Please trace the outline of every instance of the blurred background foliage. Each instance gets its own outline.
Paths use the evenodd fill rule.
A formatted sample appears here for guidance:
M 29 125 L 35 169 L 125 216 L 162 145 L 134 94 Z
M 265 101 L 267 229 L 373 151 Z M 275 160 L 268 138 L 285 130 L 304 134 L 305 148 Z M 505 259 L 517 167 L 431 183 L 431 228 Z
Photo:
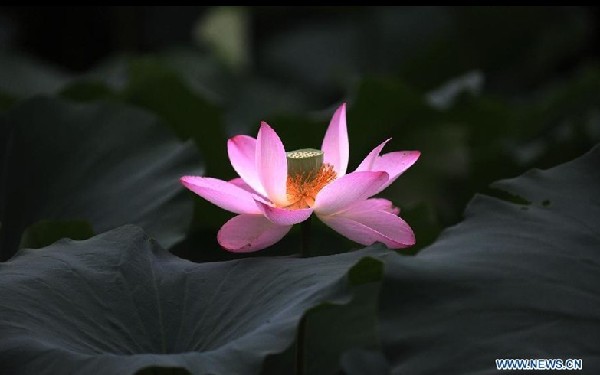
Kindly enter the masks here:
M 0 109 L 8 112 L 28 98 L 39 95 L 54 96 L 73 103 L 111 102 L 148 111 L 182 141 L 192 140 L 200 154 L 205 174 L 223 179 L 236 177 L 227 159 L 226 138 L 239 133 L 255 135 L 261 119 L 274 126 L 287 148 L 318 147 L 332 113 L 341 102 L 347 102 L 351 170 L 375 145 L 392 136 L 386 151 L 418 149 L 423 153 L 418 163 L 382 194 L 401 208 L 401 214 L 416 231 L 417 245 L 405 253 L 412 254 L 433 241 L 440 230 L 459 221 L 467 201 L 476 193 L 502 194 L 487 187 L 492 181 L 517 175 L 533 167 L 546 168 L 571 159 L 587 151 L 600 140 L 600 68 L 598 64 L 600 11 L 595 7 L 117 7 L 53 8 L 1 7 L 0 12 Z M 195 203 L 195 213 L 185 239 L 170 249 L 178 255 L 195 260 L 219 260 L 234 257 L 218 248 L 215 232 L 231 215 L 188 193 L 187 198 Z M 338 252 L 360 247 L 319 225 L 315 229 L 315 254 Z M 299 248 L 298 232 L 293 232 L 279 244 L 257 255 L 295 253 Z M 132 138 L 130 148 L 142 147 L 145 140 Z M 88 152 L 106 152 L 107 147 L 97 146 Z M 7 189 L 3 187 L 2 208 L 6 207 Z M 80 133 L 72 133 L 72 143 L 79 142 Z M 1 151 L 6 155 L 8 142 L 5 137 Z M 30 232 L 37 242 L 44 242 Z

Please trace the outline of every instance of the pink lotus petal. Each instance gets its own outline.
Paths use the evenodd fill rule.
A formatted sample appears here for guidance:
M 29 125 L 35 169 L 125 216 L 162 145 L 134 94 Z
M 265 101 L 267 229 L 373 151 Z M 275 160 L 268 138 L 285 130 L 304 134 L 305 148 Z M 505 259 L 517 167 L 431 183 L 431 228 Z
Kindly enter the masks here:
M 324 163 L 331 164 L 339 177 L 345 175 L 346 173 L 349 157 L 349 145 L 346 121 L 346 104 L 344 103 L 337 109 L 332 118 L 323 140 L 321 150 L 324 154 Z
M 420 155 L 420 151 L 404 151 L 388 153 L 380 156 L 381 151 L 385 145 L 390 139 L 388 139 L 372 150 L 359 165 L 356 171 L 384 171 L 388 173 L 390 177 L 387 183 L 383 185 L 377 193 L 381 192 L 391 184 L 405 171 L 416 162 Z
M 395 207 L 391 201 L 383 198 L 372 198 L 354 203 L 347 208 L 352 210 L 353 213 L 358 213 L 366 211 L 371 211 L 375 210 L 388 212 L 397 215 L 400 211 L 399 207 Z M 342 210 L 340 213 L 344 212 L 346 210 Z
M 226 210 L 239 214 L 260 214 L 261 212 L 255 204 L 251 194 L 244 190 L 228 182 L 213 178 L 209 178 L 192 176 L 183 176 L 180 180 L 183 185 L 190 190 L 208 201 Z
M 266 193 L 260 181 L 256 167 L 256 139 L 245 135 L 237 135 L 228 140 L 228 153 L 231 164 L 234 169 L 243 180 L 255 191 L 266 197 Z
M 244 190 L 253 195 L 258 195 L 258 193 L 241 178 L 238 178 L 240 177 L 229 180 L 228 182 Z
M 251 252 L 263 249 L 276 243 L 287 234 L 292 226 L 281 226 L 273 223 L 262 215 L 252 215 L 243 214 L 234 217 L 224 224 L 219 231 L 217 237 L 219 244 L 224 248 L 229 251 L 237 253 L 244 253 Z
M 373 149 L 365 158 L 360 164 L 355 171 L 371 171 L 373 166 L 375 162 L 376 161 L 385 145 L 391 140 L 391 137 Z
M 276 224 L 281 225 L 291 225 L 299 223 L 304 221 L 309 218 L 313 211 L 313 208 L 297 209 L 290 209 L 275 207 L 264 202 L 262 202 L 258 199 L 256 199 L 256 203 L 259 208 L 266 217 L 271 221 Z
M 389 248 L 394 249 L 404 248 L 414 245 L 415 241 L 415 237 L 413 232 L 409 225 L 402 219 L 393 213 L 379 209 L 380 202 L 371 202 L 372 206 L 372 210 L 364 209 L 369 205 L 361 201 L 344 211 L 334 215 L 319 217 L 325 224 L 346 237 L 358 243 L 365 245 L 370 245 L 376 242 L 380 242 L 384 244 Z
M 287 175 L 287 159 L 284 147 L 279 137 L 271 127 L 266 122 L 262 122 L 257 138 L 256 157 L 256 167 L 260 181 L 265 191 L 268 198 L 277 205 L 285 205 L 287 201 L 286 187 Z
M 416 162 L 420 156 L 420 151 L 401 151 L 399 152 L 393 152 L 385 154 L 375 160 L 371 170 L 376 171 L 386 171 L 389 175 L 389 180 L 380 189 L 377 193 L 383 190 L 393 183 L 396 179 Z
M 381 186 L 387 182 L 389 175 L 385 172 L 362 171 L 360 172 L 353 172 L 335 180 L 327 185 L 317 194 L 314 207 L 315 212 L 320 215 L 330 215 L 345 209 L 355 202 L 364 200 L 375 194 L 379 190 Z

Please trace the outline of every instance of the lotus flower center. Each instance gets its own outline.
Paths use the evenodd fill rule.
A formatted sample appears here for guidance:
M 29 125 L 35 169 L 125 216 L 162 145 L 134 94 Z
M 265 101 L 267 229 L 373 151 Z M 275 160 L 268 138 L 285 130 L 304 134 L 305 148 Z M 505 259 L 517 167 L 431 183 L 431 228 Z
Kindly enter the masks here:
M 300 209 L 314 206 L 316 196 L 321 189 L 336 178 L 336 173 L 331 165 L 323 163 L 323 152 L 319 150 L 307 148 L 286 153 L 288 173 L 287 182 L 287 198 L 288 204 L 285 208 L 296 209 Z

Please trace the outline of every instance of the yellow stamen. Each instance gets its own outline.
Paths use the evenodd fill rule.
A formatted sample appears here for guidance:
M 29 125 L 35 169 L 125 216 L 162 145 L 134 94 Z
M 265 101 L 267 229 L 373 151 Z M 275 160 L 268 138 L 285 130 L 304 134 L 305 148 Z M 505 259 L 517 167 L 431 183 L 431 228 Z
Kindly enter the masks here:
M 326 185 L 336 179 L 336 173 L 331 164 L 324 164 L 316 171 L 299 172 L 288 176 L 287 181 L 287 194 L 288 204 L 285 208 L 298 209 L 313 207 L 317 193 Z

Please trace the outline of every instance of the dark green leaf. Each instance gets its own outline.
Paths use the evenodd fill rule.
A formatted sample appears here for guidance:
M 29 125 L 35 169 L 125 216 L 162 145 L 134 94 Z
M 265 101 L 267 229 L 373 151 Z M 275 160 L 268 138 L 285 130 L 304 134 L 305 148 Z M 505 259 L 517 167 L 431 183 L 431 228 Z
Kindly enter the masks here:
M 0 214 L 3 225 L 1 234 L 2 258 L 6 259 L 16 250 L 21 234 L 26 227 L 40 220 L 88 220 L 95 231 L 100 232 L 128 223 L 141 225 L 164 246 L 170 246 L 182 239 L 189 225 L 193 209 L 191 199 L 178 180 L 183 174 L 201 174 L 200 158 L 193 145 L 181 143 L 162 126 L 155 117 L 145 112 L 120 105 L 104 103 L 89 104 L 74 104 L 60 100 L 37 98 L 23 103 L 6 113 L 0 120 L 0 129 L 3 139 L 0 143 L 3 165 L 0 189 Z
M 580 158 L 546 171 L 533 170 L 518 178 L 497 182 L 493 186 L 532 203 L 527 206 L 486 196 L 476 196 L 465 211 L 466 220 L 442 233 L 438 241 L 414 257 L 393 258 L 386 265 L 386 280 L 382 288 L 380 317 L 382 338 L 386 355 L 397 374 L 427 373 L 496 374 L 496 358 L 582 358 L 585 373 L 598 373 L 600 369 L 600 350 L 597 343 L 600 332 L 600 295 L 597 288 L 600 283 L 600 201 L 597 196 L 600 189 L 600 146 Z
M 129 72 L 129 81 L 124 93 L 127 102 L 146 109 L 154 113 L 160 118 L 182 139 L 193 139 L 198 146 L 207 162 L 207 174 L 216 175 L 223 172 L 224 168 L 228 167 L 226 149 L 226 133 L 223 125 L 222 114 L 218 107 L 199 95 L 186 85 L 177 74 L 159 61 L 151 58 L 131 60 Z
M 3 111 L 10 108 L 17 100 L 17 99 L 7 94 L 0 92 L 0 111 Z
M 257 374 L 266 355 L 283 352 L 294 340 L 297 324 L 305 312 L 322 304 L 345 304 L 352 300 L 352 287 L 347 276 L 350 268 L 368 266 L 373 262 L 359 262 L 364 257 L 377 258 L 394 255 L 387 250 L 375 248 L 327 257 L 299 258 L 253 258 L 222 262 L 196 264 L 176 257 L 163 250 L 136 227 L 126 226 L 84 241 L 63 240 L 41 250 L 23 250 L 8 262 L 0 264 L 0 367 L 10 373 L 43 375 L 48 374 L 131 374 L 148 367 L 183 368 L 194 374 Z M 356 268 L 355 275 L 369 274 Z M 359 277 L 356 281 L 362 283 L 368 280 Z
M 264 364 L 261 374 L 265 375 L 286 373 L 299 361 L 303 362 L 302 373 L 307 375 L 336 374 L 341 371 L 340 362 L 343 354 L 351 350 L 362 350 L 381 351 L 380 341 L 378 331 L 377 310 L 380 282 L 383 276 L 383 255 L 378 259 L 371 257 L 364 257 L 348 271 L 348 279 L 352 287 L 354 298 L 347 305 L 331 304 L 321 305 L 312 309 L 303 317 L 299 327 L 295 344 L 283 353 L 267 358 Z M 388 250 L 383 250 L 385 257 L 395 256 Z
M 19 99 L 29 97 L 40 94 L 54 94 L 71 79 L 66 73 L 25 56 L 12 52 L 6 52 L 4 51 L 0 53 L 0 93 Z
M 380 351 L 352 349 L 344 354 L 341 361 L 341 366 L 345 375 L 389 375 L 391 369 L 386 359 Z
M 594 14 L 581 7 L 437 7 L 363 7 L 336 9 L 328 14 L 322 9 L 299 18 L 297 10 L 283 9 L 275 10 L 269 19 L 267 10 L 256 11 L 259 22 L 270 23 L 278 19 L 277 32 L 266 33 L 257 45 L 258 66 L 265 74 L 274 75 L 291 86 L 302 87 L 306 91 L 322 97 L 337 97 L 336 90 L 349 86 L 357 76 L 368 74 L 398 74 L 412 85 L 429 91 L 443 82 L 473 69 L 481 69 L 489 78 L 489 85 L 496 89 L 509 90 L 528 88 L 553 75 L 565 62 L 575 58 L 588 46 L 594 35 Z
M 111 90 L 108 86 L 103 83 L 96 81 L 92 81 L 78 80 L 80 81 L 75 81 L 64 87 L 60 94 L 63 97 L 77 101 L 85 102 L 95 100 L 116 98 L 117 94 Z
M 353 287 L 355 297 L 349 304 L 338 306 L 325 306 L 310 312 L 306 317 L 306 336 L 305 341 L 306 349 L 306 374 L 318 375 L 323 374 L 334 374 L 341 371 L 340 362 L 343 354 L 349 350 L 358 349 L 381 351 L 378 329 L 377 312 L 378 298 L 380 286 L 379 282 L 367 283 Z M 383 263 L 372 258 L 364 258 L 351 271 L 351 275 L 360 272 L 366 277 L 365 281 L 371 279 L 374 275 L 369 275 L 376 267 L 380 272 L 378 282 L 383 274 Z
M 192 375 L 189 371 L 183 368 L 179 367 L 167 367 L 151 366 L 153 367 L 148 367 L 140 370 L 135 373 L 135 375 Z
M 358 265 L 354 268 L 350 270 L 349 275 L 349 279 L 352 284 L 356 285 L 360 285 L 368 283 L 380 281 L 383 276 L 383 264 L 378 260 L 371 258 L 363 258 Z

